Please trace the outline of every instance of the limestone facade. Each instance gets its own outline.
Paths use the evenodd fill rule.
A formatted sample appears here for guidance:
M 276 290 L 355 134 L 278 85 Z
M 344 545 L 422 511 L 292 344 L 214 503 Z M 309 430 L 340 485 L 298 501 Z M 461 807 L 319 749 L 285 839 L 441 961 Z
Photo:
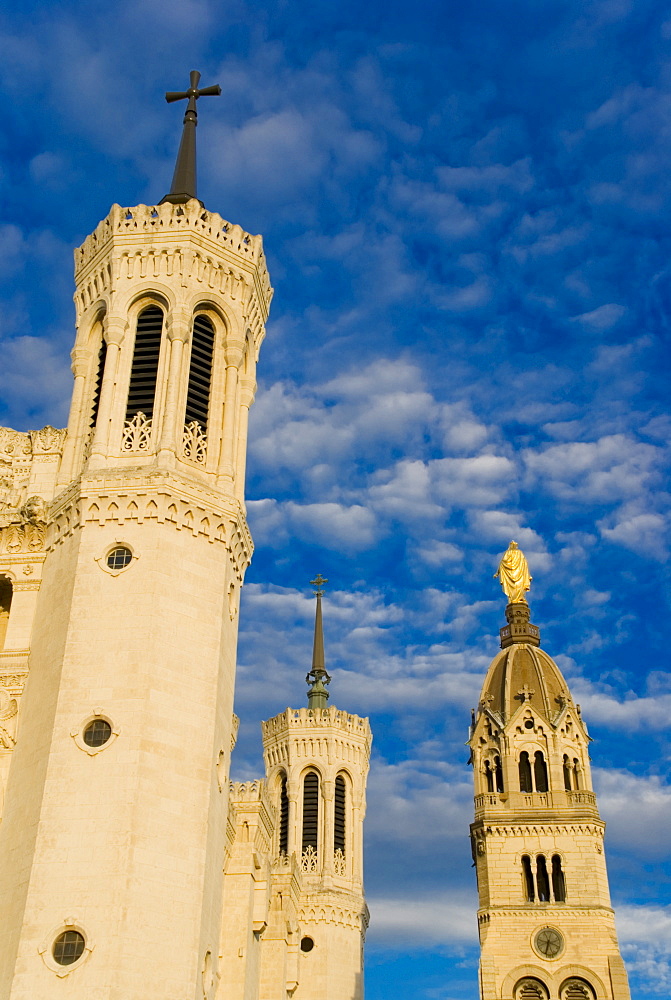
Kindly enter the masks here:
M 540 647 L 539 630 L 529 622 L 529 607 L 523 602 L 507 606 L 508 625 L 501 630 L 501 650 L 489 668 L 470 733 L 471 760 L 474 768 L 475 818 L 470 831 L 479 892 L 480 1000 L 630 1000 L 627 978 L 618 945 L 608 885 L 604 847 L 604 831 L 591 781 L 588 731 L 557 664 Z
M 289 710 L 264 725 L 266 776 L 258 782 L 230 784 L 230 757 L 238 729 L 233 707 L 240 588 L 254 548 L 245 517 L 244 489 L 248 411 L 254 397 L 256 365 L 272 294 L 260 239 L 190 202 L 123 208 L 117 205 L 75 253 L 77 333 L 72 358 L 74 385 L 67 430 L 0 431 L 0 999 L 63 998 L 71 1000 L 301 1000 L 358 1000 L 362 995 L 362 946 L 367 920 L 362 884 L 362 833 L 370 739 L 368 722 L 335 709 Z M 301 805 L 306 769 L 319 780 L 311 802 L 310 850 L 303 850 Z

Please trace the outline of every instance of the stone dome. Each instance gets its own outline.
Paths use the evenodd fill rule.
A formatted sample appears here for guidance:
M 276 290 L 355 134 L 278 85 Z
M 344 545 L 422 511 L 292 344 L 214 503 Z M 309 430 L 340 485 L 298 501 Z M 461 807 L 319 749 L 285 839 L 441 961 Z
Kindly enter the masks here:
M 565 703 L 570 700 L 568 686 L 558 666 L 548 654 L 537 646 L 523 642 L 516 642 L 503 649 L 493 660 L 486 675 L 481 694 L 481 708 L 487 707 L 507 722 L 524 701 L 529 704 L 547 720 L 552 721 Z

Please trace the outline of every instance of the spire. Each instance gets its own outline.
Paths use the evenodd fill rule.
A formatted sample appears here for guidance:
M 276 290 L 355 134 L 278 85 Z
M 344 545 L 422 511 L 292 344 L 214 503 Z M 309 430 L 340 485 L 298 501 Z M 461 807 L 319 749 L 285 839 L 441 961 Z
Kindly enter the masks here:
M 314 638 L 313 647 L 312 668 L 306 676 L 306 682 L 311 686 L 308 692 L 308 708 L 315 710 L 322 710 L 326 708 L 329 693 L 324 686 L 330 684 L 331 678 L 325 668 L 325 662 L 321 600 L 323 593 L 322 586 L 329 581 L 319 575 L 310 583 L 318 588 L 314 591 L 317 600 L 316 608 Z
M 183 125 L 183 130 L 170 192 L 162 199 L 161 203 L 183 204 L 192 198 L 197 198 L 196 161 L 196 135 L 197 117 L 196 102 L 199 97 L 221 95 L 221 87 L 217 85 L 199 89 L 200 72 L 193 70 L 190 74 L 190 88 L 184 92 L 167 92 L 165 96 L 168 103 L 184 99 L 188 99 Z

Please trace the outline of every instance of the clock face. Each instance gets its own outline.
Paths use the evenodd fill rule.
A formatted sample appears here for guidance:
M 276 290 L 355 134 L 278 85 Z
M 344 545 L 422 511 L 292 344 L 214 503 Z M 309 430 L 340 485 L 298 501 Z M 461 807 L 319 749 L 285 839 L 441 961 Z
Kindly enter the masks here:
M 547 959 L 552 959 L 558 956 L 563 949 L 564 945 L 564 941 L 563 937 L 559 931 L 551 927 L 545 927 L 536 933 L 533 943 L 536 951 L 543 957 Z

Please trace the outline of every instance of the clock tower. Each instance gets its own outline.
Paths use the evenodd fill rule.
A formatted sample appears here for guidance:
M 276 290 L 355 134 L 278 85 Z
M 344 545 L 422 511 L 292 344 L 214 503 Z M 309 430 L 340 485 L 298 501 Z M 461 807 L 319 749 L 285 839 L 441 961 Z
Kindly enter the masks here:
M 470 730 L 471 761 L 474 769 L 475 815 L 470 834 L 479 892 L 480 1000 L 630 1000 L 627 976 L 619 950 L 609 892 L 604 849 L 604 831 L 591 781 L 588 730 L 557 664 L 540 646 L 540 630 L 530 622 L 530 611 L 524 595 L 531 582 L 525 558 L 513 542 L 497 572 L 509 599 L 506 613 L 507 625 L 501 629 L 501 649 L 490 665 Z

